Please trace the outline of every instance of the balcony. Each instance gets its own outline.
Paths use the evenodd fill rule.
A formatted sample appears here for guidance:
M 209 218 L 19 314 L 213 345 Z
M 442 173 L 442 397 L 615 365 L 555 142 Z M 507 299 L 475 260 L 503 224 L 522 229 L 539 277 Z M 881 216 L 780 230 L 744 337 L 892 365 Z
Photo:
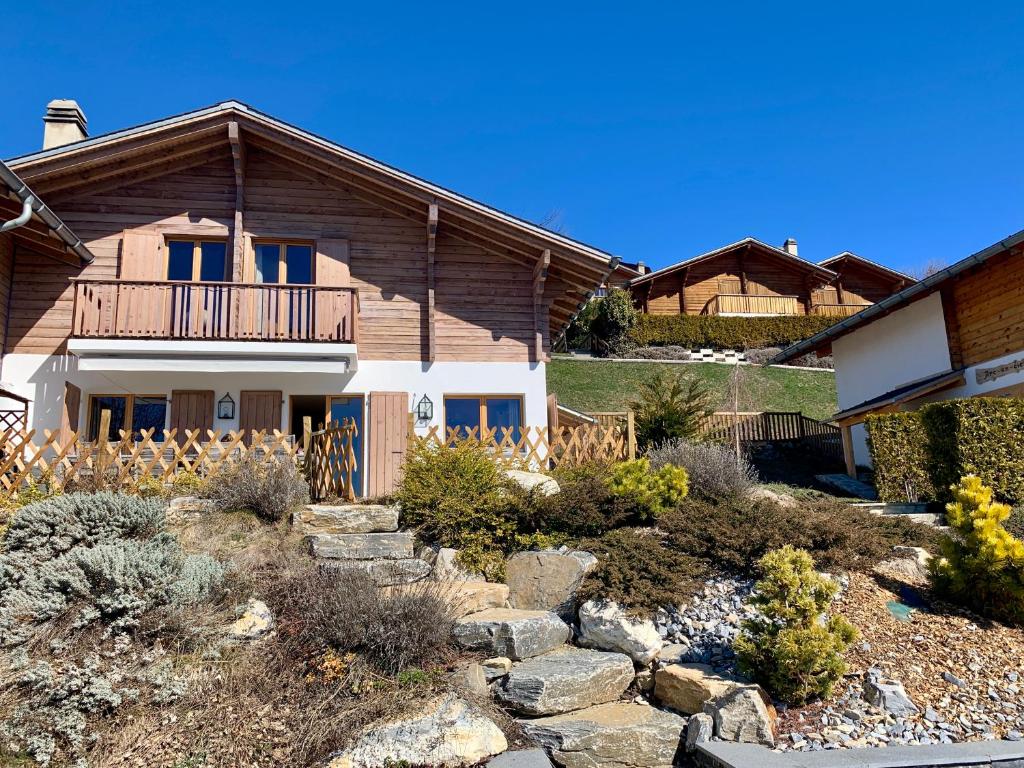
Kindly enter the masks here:
M 269 370 L 267 363 L 279 362 L 286 365 L 280 372 L 346 372 L 354 370 L 358 325 L 358 295 L 353 288 L 282 284 L 113 280 L 76 280 L 69 351 L 78 356 L 81 370 L 182 370 L 207 372 Z
M 841 318 L 851 316 L 872 305 L 871 303 L 850 304 L 828 303 L 823 303 L 819 304 L 814 304 L 811 309 L 811 313 L 815 315 L 832 316 Z
M 754 316 L 795 315 L 800 314 L 800 304 L 797 296 L 781 295 L 723 294 L 718 294 L 706 305 L 705 314 L 712 315 L 735 316 Z

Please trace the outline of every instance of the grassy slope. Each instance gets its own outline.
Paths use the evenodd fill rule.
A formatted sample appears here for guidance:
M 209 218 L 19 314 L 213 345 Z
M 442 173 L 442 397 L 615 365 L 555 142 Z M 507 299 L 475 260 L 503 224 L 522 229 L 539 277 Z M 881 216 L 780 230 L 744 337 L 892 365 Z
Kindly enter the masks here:
M 722 410 L 726 409 L 732 366 L 710 363 L 681 365 L 652 362 L 639 363 L 578 361 L 555 358 L 547 367 L 548 391 L 557 393 L 560 403 L 585 411 L 607 411 L 624 410 L 628 402 L 635 397 L 636 383 L 662 368 L 670 375 L 703 379 L 722 400 Z M 740 369 L 742 376 L 740 410 L 757 411 L 800 411 L 814 419 L 829 418 L 836 410 L 834 375 L 830 372 L 744 366 Z

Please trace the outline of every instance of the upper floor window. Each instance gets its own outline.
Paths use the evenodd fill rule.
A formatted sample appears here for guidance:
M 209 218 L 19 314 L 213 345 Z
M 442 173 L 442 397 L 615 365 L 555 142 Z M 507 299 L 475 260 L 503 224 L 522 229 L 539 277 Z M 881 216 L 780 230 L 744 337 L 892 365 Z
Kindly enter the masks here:
M 167 280 L 217 282 L 227 280 L 227 244 L 223 241 L 208 241 L 171 239 L 167 244 Z
M 313 248 L 310 243 L 260 242 L 255 244 L 255 281 L 261 283 L 283 283 L 295 285 L 308 285 L 313 283 Z

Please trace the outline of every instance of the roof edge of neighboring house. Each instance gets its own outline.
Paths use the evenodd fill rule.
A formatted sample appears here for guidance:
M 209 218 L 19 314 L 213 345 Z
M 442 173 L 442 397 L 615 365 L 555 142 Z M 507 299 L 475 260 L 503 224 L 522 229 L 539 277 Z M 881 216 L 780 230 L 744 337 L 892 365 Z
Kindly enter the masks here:
M 30 205 L 33 214 L 78 257 L 83 264 L 91 263 L 95 257 L 83 242 L 29 187 L 6 163 L 0 160 L 0 179 L 22 203 Z
M 784 249 L 776 247 L 750 236 L 737 241 L 648 273 L 630 281 L 630 286 L 638 285 L 687 267 L 704 260 L 709 259 L 733 249 L 748 244 L 758 245 L 781 257 L 792 261 L 804 268 L 831 277 L 836 277 L 837 273 L 826 267 L 790 253 Z
M 864 326 L 916 300 L 931 294 L 940 289 L 943 284 L 972 267 L 982 264 L 994 257 L 1024 242 L 1024 229 L 987 247 L 936 273 L 925 278 L 810 337 L 787 348 L 771 359 L 767 364 L 780 364 L 817 350 L 836 339 Z
M 895 276 L 902 279 L 914 282 L 916 279 L 909 275 L 872 260 L 850 251 L 844 251 L 829 257 L 817 263 L 821 266 L 826 266 L 843 258 L 848 258 Z

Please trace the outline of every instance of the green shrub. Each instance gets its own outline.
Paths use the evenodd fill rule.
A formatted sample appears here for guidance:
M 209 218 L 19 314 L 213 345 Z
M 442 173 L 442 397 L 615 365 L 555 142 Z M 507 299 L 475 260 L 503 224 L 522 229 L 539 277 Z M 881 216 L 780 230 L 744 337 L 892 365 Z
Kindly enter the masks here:
M 695 558 L 678 552 L 665 545 L 663 534 L 654 529 L 620 528 L 611 531 L 599 538 L 581 540 L 578 545 L 580 549 L 594 553 L 600 560 L 581 585 L 579 595 L 582 600 L 597 599 L 610 599 L 629 609 L 640 612 L 650 612 L 661 606 L 677 604 L 693 594 L 710 574 L 708 567 Z
M 743 629 L 734 646 L 741 669 L 760 683 L 771 693 L 786 703 L 799 704 L 815 697 L 826 698 L 847 669 L 841 656 L 856 637 L 856 630 L 840 615 L 827 616 L 826 612 L 839 587 L 836 582 L 815 572 L 813 559 L 807 551 L 787 546 L 769 553 L 759 560 L 760 579 L 756 584 L 752 601 L 762 615 L 744 622 Z
M 596 305 L 590 325 L 590 331 L 597 342 L 599 351 L 616 351 L 626 343 L 630 332 L 639 317 L 638 312 L 633 303 L 630 293 L 620 288 L 612 288 L 605 297 L 595 300 Z
M 629 404 L 634 413 L 637 445 L 642 449 L 658 446 L 672 440 L 683 439 L 697 439 L 702 432 L 704 423 L 713 411 L 714 397 L 704 381 L 699 379 L 686 380 L 680 375 L 671 376 L 662 371 L 658 371 L 638 385 L 639 398 Z
M 747 317 L 668 315 L 653 315 L 643 314 L 638 317 L 629 334 L 629 340 L 639 346 L 676 345 L 693 349 L 705 348 L 736 349 L 771 347 L 785 347 L 807 338 L 834 324 L 836 318 L 815 315 L 764 317 Z
M 1024 541 L 1016 537 L 1002 525 L 1012 513 L 1009 506 L 993 501 L 993 492 L 977 476 L 967 475 L 951 488 L 954 500 L 946 505 L 947 522 L 958 536 L 944 539 L 941 558 L 934 558 L 930 563 L 933 585 L 937 594 L 996 619 L 1014 624 L 1024 623 Z
M 608 478 L 608 486 L 613 495 L 625 501 L 636 510 L 635 516 L 640 521 L 655 521 L 667 510 L 675 507 L 685 498 L 688 490 L 687 483 L 687 475 L 685 469 L 671 465 L 665 465 L 653 472 L 651 468 L 650 461 L 644 458 L 626 461 L 614 465 Z
M 565 332 L 566 348 L 570 350 L 579 348 L 590 343 L 591 335 L 591 327 L 601 299 L 595 299 L 588 302 L 570 322 Z
M 269 458 L 261 460 L 250 454 L 239 461 L 232 462 L 205 481 L 200 488 L 200 494 L 211 501 L 222 511 L 247 511 L 268 522 L 275 522 L 282 519 L 294 509 L 309 501 L 309 485 L 292 459 Z
M 929 458 L 929 440 L 918 411 L 869 415 L 865 422 L 874 471 L 874 483 L 880 499 L 887 502 L 918 501 L 934 499 L 936 495 L 928 466 Z
M 636 509 L 631 500 L 614 495 L 608 484 L 612 466 L 603 462 L 586 462 L 579 464 L 559 465 L 552 473 L 561 489 L 558 494 L 529 498 L 524 494 L 519 494 L 523 501 L 519 515 L 520 530 L 539 531 L 571 537 L 592 537 L 599 536 L 614 528 L 636 524 Z

